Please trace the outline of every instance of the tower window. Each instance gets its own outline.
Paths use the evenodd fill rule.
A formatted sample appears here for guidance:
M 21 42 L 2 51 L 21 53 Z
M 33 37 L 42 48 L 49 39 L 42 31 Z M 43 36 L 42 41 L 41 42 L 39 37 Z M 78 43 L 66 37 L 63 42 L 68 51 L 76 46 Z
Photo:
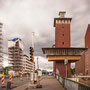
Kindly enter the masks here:
M 62 42 L 62 45 L 64 45 L 64 42 Z
M 64 36 L 64 34 L 61 35 Z

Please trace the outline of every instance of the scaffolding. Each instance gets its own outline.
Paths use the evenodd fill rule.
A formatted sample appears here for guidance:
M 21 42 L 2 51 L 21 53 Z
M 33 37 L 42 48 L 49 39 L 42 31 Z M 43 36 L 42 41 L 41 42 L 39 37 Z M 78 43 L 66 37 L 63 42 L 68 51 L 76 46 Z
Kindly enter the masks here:
M 34 70 L 35 68 L 35 63 L 29 60 L 31 59 L 25 54 L 23 56 L 23 62 L 24 60 L 23 64 L 24 68 L 23 66 L 23 72 L 24 74 L 33 72 L 33 64 L 34 66 Z
M 21 39 L 17 39 L 19 40 L 15 41 L 15 45 L 10 47 L 8 47 L 9 56 L 8 57 L 10 58 L 9 63 L 12 70 L 16 72 L 21 73 L 23 72 L 23 50 L 20 46 Z M 12 40 L 12 42 L 13 42 L 13 41 Z

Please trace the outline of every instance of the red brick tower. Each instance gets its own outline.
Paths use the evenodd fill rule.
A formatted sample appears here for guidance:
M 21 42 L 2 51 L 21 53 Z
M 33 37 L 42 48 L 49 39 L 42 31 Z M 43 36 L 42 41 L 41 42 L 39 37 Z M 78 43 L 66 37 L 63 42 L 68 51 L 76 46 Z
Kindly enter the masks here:
M 61 47 L 65 48 L 66 47 L 70 47 L 71 46 L 70 37 L 70 25 L 72 18 L 66 18 L 65 16 L 66 12 L 59 12 L 59 16 L 61 17 L 57 18 L 54 18 L 54 22 L 55 32 L 55 47 L 57 48 Z M 54 61 L 54 70 L 55 74 L 56 72 L 62 76 L 65 76 L 65 68 L 64 61 Z M 67 66 L 68 70 L 68 76 L 70 76 L 70 71 L 71 73 L 70 68 L 70 61 Z
M 85 45 L 86 49 L 88 47 L 90 47 L 90 25 L 89 23 L 85 36 Z

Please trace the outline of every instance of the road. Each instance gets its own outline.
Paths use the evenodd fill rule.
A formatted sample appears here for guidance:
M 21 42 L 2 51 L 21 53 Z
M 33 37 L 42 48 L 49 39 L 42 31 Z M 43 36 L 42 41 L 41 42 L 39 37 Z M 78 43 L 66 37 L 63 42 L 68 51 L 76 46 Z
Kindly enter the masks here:
M 27 79 L 25 76 L 22 81 L 21 79 L 20 81 L 20 78 L 16 78 L 12 79 L 12 83 L 11 87 L 14 88 L 25 84 L 31 81 L 29 80 L 31 79 Z M 2 88 L 1 85 L 1 79 L 0 82 L 0 90 L 8 90 L 6 88 Z M 8 78 L 7 80 L 6 78 L 5 83 L 5 87 L 7 84 Z
M 65 88 L 63 88 L 63 87 L 59 82 L 54 76 L 43 76 L 41 79 L 40 84 L 41 82 L 42 88 L 31 89 L 29 86 L 30 84 L 30 80 L 29 80 L 25 78 L 24 78 L 22 82 L 19 78 L 13 80 L 12 88 L 13 87 L 15 87 L 15 88 L 12 89 L 16 90 L 25 90 L 27 87 L 28 89 L 27 90 L 65 90 Z M 6 90 L 6 88 L 1 88 L 1 87 L 0 85 L 0 90 Z M 18 86 L 16 87 L 14 86 Z

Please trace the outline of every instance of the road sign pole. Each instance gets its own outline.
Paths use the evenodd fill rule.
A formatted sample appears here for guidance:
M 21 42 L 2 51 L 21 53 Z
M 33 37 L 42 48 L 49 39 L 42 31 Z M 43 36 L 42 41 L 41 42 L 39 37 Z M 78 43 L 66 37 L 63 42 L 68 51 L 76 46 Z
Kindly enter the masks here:
M 67 77 L 67 63 L 66 65 L 66 79 Z
M 67 70 L 68 59 L 67 58 L 64 60 L 64 64 L 66 65 L 66 79 L 67 77 L 67 73 L 68 75 Z

